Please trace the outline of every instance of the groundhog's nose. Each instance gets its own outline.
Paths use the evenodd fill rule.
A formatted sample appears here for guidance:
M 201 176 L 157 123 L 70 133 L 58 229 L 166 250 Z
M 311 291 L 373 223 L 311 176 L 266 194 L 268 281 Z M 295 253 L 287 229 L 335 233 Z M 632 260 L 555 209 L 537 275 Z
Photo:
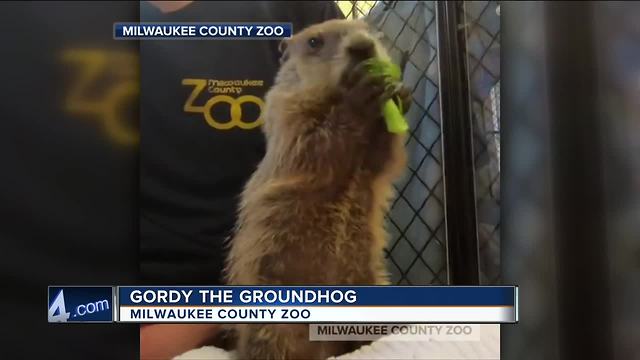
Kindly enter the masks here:
M 374 53 L 375 47 L 373 41 L 370 39 L 365 38 L 361 38 L 356 40 L 349 44 L 347 48 L 348 53 L 354 58 L 358 60 L 364 60 L 372 57 L 376 54 Z

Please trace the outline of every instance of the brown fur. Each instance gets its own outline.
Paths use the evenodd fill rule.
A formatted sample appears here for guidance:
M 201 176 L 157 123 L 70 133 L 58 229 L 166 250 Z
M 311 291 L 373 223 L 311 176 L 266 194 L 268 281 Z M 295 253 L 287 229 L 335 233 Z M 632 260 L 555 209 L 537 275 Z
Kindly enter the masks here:
M 226 269 L 229 283 L 233 285 L 357 285 L 388 284 L 384 255 L 386 240 L 383 220 L 392 192 L 392 183 L 405 168 L 404 136 L 388 133 L 380 113 L 381 104 L 393 95 L 380 79 L 373 78 L 357 68 L 349 50 L 372 41 L 375 56 L 388 57 L 379 43 L 368 34 L 365 24 L 358 21 L 332 20 L 306 29 L 291 39 L 282 47 L 286 58 L 272 88 L 267 94 L 264 131 L 267 138 L 267 153 L 243 191 L 236 234 L 232 240 Z M 237 326 L 239 356 L 243 359 L 321 359 L 351 351 L 357 344 L 346 342 L 310 342 L 308 328 L 306 324 L 246 324 Z M 309 48 L 308 39 L 319 35 L 325 42 L 321 50 Z

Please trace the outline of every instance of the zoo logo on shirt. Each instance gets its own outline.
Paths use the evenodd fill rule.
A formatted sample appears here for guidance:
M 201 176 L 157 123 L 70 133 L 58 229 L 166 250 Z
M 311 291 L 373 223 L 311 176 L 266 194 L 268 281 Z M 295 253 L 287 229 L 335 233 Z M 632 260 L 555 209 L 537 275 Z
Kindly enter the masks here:
M 193 86 L 192 92 L 186 100 L 183 108 L 185 112 L 190 113 L 202 114 L 207 124 L 216 129 L 221 130 L 228 130 L 237 127 L 241 129 L 248 130 L 253 129 L 263 124 L 263 115 L 264 101 L 259 97 L 252 95 L 240 95 L 243 91 L 245 87 L 260 87 L 264 86 L 264 80 L 226 80 L 186 78 L 182 80 L 182 85 Z M 212 111 L 213 107 L 219 104 L 227 104 L 230 108 L 230 121 L 224 121 L 214 118 Z M 255 104 L 259 109 L 258 114 L 258 118 L 254 120 L 248 120 L 243 117 L 243 104 Z M 196 99 L 203 93 L 205 93 L 205 89 L 210 94 L 214 94 L 202 105 L 195 105 Z
M 138 57 L 134 52 L 99 49 L 92 49 L 71 48 L 62 50 L 61 61 L 74 70 L 68 78 L 70 80 L 63 105 L 66 113 L 83 118 L 90 118 L 100 124 L 110 139 L 118 144 L 128 146 L 137 144 L 140 140 L 133 110 L 138 108 L 139 86 L 139 64 Z

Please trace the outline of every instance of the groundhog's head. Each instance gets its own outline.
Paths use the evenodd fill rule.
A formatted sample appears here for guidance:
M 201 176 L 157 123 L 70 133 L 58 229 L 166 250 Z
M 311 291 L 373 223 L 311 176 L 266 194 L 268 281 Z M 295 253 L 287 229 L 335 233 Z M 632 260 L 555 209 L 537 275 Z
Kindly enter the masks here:
M 323 23 L 310 26 L 294 36 L 280 43 L 281 61 L 281 69 L 276 79 L 276 83 L 299 89 L 337 85 L 342 75 L 364 60 L 373 57 L 380 57 L 388 61 L 389 57 L 386 51 L 372 31 L 364 21 L 356 20 L 330 20 Z

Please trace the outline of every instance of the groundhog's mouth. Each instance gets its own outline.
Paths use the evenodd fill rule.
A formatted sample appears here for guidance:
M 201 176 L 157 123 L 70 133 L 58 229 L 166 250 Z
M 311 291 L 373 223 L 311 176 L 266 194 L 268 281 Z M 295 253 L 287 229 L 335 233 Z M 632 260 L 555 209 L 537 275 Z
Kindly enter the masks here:
M 350 60 L 344 71 L 345 71 L 345 75 L 353 71 L 358 65 L 367 60 L 376 57 L 376 53 L 375 46 L 374 42 L 368 39 L 358 39 L 350 43 L 346 48 L 346 54 Z

